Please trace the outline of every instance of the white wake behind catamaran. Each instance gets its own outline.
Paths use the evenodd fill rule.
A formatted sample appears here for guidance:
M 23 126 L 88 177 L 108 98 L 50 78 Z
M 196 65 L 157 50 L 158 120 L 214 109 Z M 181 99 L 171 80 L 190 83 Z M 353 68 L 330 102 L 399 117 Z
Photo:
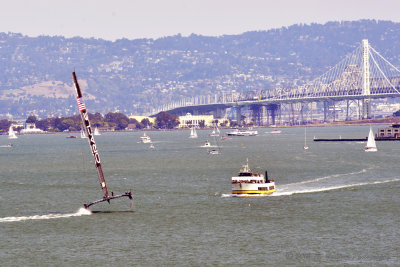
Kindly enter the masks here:
M 94 201 L 90 203 L 85 203 L 84 206 L 87 210 L 92 205 L 106 201 L 110 204 L 110 200 L 123 197 L 128 197 L 131 201 L 131 208 L 133 204 L 132 192 L 129 190 L 122 194 L 118 195 L 114 195 L 112 191 L 110 196 L 102 168 L 100 158 L 96 144 L 94 138 L 94 133 L 91 127 L 88 114 L 84 103 L 82 98 L 82 94 L 79 86 L 75 72 L 72 72 L 73 80 L 75 87 L 78 106 L 82 120 L 84 130 L 86 133 L 94 160 L 98 175 L 99 180 L 103 193 L 103 198 L 99 200 Z

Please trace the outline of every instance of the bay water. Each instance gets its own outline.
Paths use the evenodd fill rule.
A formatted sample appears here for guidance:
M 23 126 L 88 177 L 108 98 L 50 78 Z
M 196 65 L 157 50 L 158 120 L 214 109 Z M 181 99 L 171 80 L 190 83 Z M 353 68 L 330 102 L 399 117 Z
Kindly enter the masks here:
M 281 134 L 271 134 L 269 128 L 258 128 L 259 135 L 251 137 L 233 137 L 223 140 L 208 136 L 209 130 L 198 131 L 199 139 L 188 139 L 189 131 L 148 131 L 156 149 L 150 149 L 148 144 L 138 143 L 143 132 L 125 132 L 105 133 L 95 137 L 108 186 L 116 194 L 132 189 L 135 201 L 132 210 L 128 199 L 119 199 L 93 206 L 92 213 L 82 209 L 84 203 L 103 198 L 87 139 L 69 139 L 67 134 L 24 135 L 15 140 L 8 140 L 6 136 L 0 136 L 0 266 L 270 266 L 319 266 L 323 265 L 400 266 L 400 142 L 377 142 L 378 152 L 366 154 L 363 142 L 313 142 L 312 138 L 360 138 L 368 136 L 369 126 L 348 126 L 344 127 L 307 127 L 307 144 L 310 150 L 304 150 L 304 128 L 283 128 Z M 231 197 L 231 179 L 248 159 L 252 171 L 264 173 L 267 168 L 270 179 L 275 179 L 277 191 L 272 196 L 245 198 Z M 209 155 L 203 145 L 206 140 L 221 147 L 221 155 Z

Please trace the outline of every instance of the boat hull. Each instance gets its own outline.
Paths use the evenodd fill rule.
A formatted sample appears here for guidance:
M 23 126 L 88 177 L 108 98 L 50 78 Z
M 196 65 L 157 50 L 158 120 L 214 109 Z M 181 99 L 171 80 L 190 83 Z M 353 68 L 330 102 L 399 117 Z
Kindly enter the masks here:
M 247 196 L 252 195 L 256 196 L 257 195 L 269 195 L 276 191 L 275 184 L 273 183 L 235 183 L 233 184 L 232 185 L 232 194 L 235 195 L 245 195 Z
M 258 135 L 258 131 L 254 130 L 234 130 L 232 131 L 227 133 L 228 136 L 254 136 Z

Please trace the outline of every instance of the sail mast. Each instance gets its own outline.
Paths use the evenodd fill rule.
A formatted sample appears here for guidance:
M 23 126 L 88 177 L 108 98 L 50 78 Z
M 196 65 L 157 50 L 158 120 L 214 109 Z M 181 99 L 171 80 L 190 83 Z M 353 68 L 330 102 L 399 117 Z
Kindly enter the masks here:
M 100 158 L 96 144 L 94 138 L 94 134 L 91 127 L 87 111 L 84 103 L 82 98 L 82 94 L 79 86 L 75 72 L 72 72 L 73 79 L 76 91 L 76 95 L 78 106 L 83 124 L 84 130 L 88 139 L 92 154 L 94 158 L 95 164 L 98 174 L 99 181 L 103 192 L 103 198 L 109 202 L 110 197 L 108 191 L 101 163 Z

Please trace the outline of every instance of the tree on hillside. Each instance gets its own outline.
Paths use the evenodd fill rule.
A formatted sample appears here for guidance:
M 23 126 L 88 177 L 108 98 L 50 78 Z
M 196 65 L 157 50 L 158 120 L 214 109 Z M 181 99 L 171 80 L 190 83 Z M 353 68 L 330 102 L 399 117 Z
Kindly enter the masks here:
M 136 129 L 141 129 L 145 127 L 141 124 L 143 123 L 138 122 L 135 118 L 130 118 L 129 120 L 129 124 L 134 124 Z
M 129 118 L 125 115 L 122 113 L 117 112 L 113 113 L 114 112 L 110 112 L 105 115 L 105 119 L 104 120 L 110 124 L 108 125 L 115 127 L 116 130 L 121 130 L 125 129 L 128 125 L 129 121 Z
M 36 116 L 32 115 L 30 116 L 26 119 L 26 123 L 36 123 L 37 121 L 37 120 Z
M 199 123 L 199 127 L 201 128 L 205 128 L 205 120 L 200 120 Z
M 8 131 L 9 128 L 12 123 L 13 122 L 6 120 L 8 119 L 3 119 L 1 120 L 0 121 L 0 131 Z
M 53 126 L 54 126 L 54 119 L 48 118 L 47 119 L 39 120 L 36 122 L 36 127 L 43 130 L 43 131 L 47 131 Z M 53 124 L 52 123 L 53 121 Z
M 92 126 L 96 127 L 100 127 L 104 125 L 104 119 L 102 114 L 98 112 L 97 112 L 94 114 L 89 113 L 89 119 L 91 123 Z
M 160 112 L 157 116 L 155 122 L 155 127 L 159 129 L 172 129 L 179 125 L 179 116 L 174 114 L 171 114 L 167 112 Z
M 228 124 L 228 120 L 224 120 L 224 121 L 220 123 L 221 128 L 222 127 L 226 127 Z
M 141 120 L 141 124 L 142 124 L 144 128 L 151 127 L 152 125 L 152 124 L 148 118 L 145 118 Z

